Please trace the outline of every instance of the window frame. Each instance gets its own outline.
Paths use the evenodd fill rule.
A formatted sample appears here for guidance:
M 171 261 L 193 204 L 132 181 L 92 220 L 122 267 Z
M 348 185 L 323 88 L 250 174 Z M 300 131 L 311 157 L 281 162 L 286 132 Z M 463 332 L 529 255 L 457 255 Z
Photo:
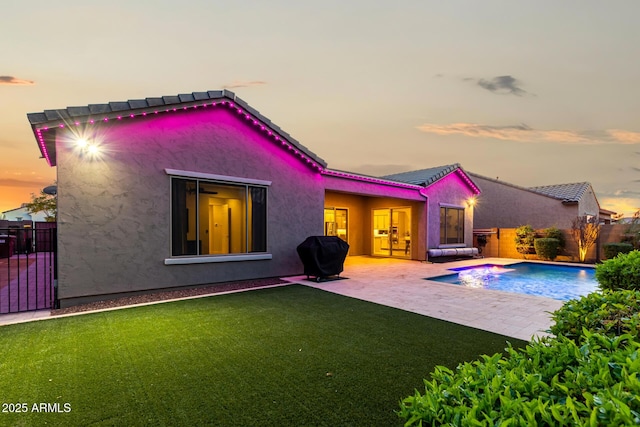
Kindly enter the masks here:
M 268 242 L 265 237 L 265 252 L 249 252 L 225 254 L 201 254 L 173 255 L 173 179 L 180 179 L 195 180 L 197 189 L 200 182 L 215 184 L 244 187 L 246 209 L 248 209 L 248 202 L 250 195 L 250 188 L 265 188 L 265 236 L 268 235 L 268 194 L 272 181 L 197 172 L 172 169 L 165 169 L 165 173 L 169 176 L 169 252 L 171 256 L 163 261 L 165 265 L 197 264 L 241 261 L 268 260 L 272 259 L 272 255 L 268 250 Z M 246 247 L 248 251 L 248 215 L 245 215 L 245 222 L 244 227 L 247 232 L 246 236 L 247 242 Z M 199 226 L 199 215 L 196 215 L 196 226 Z M 200 250 L 197 245 L 195 250 Z
M 444 204 L 439 204 L 439 215 L 442 219 L 442 209 L 445 209 L 445 214 L 444 216 L 446 221 L 447 215 L 447 210 L 453 210 L 462 211 L 461 224 L 462 222 L 462 229 L 461 238 L 462 240 L 456 243 L 447 243 L 447 237 L 446 232 L 448 224 L 445 221 L 444 228 L 441 221 L 440 225 L 439 248 L 466 247 L 465 239 L 466 219 L 466 210 L 464 206 Z M 443 236 L 442 230 L 445 229 L 445 235 Z

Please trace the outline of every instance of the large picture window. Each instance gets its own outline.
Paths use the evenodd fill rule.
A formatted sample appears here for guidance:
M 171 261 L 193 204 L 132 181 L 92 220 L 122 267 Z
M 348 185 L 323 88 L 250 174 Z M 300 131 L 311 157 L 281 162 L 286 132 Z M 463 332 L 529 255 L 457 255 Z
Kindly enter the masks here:
M 241 183 L 230 183 L 191 178 L 171 177 L 172 249 L 172 256 L 241 254 L 267 251 L 266 234 L 266 209 L 267 187 Z
M 444 207 L 440 207 L 440 244 L 464 244 L 464 208 Z

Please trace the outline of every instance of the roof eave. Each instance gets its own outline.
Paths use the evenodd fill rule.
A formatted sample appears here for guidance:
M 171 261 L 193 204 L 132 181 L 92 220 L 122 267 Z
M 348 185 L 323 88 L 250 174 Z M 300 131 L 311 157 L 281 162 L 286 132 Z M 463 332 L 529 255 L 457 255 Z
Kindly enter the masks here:
M 48 110 L 38 113 L 28 113 L 27 115 L 42 155 L 52 167 L 56 165 L 55 146 L 55 135 L 49 136 L 49 130 L 90 123 L 107 122 L 111 120 L 120 120 L 126 117 L 132 117 L 151 115 L 201 108 L 206 108 L 209 102 L 214 105 L 219 102 L 223 103 L 228 102 L 229 107 L 236 108 L 239 114 L 244 114 L 247 120 L 251 120 L 253 124 L 270 135 L 275 134 L 277 139 L 281 138 L 301 152 L 310 163 L 317 164 L 320 170 L 327 168 L 327 163 L 321 158 L 288 134 L 251 106 L 232 92 L 225 89 L 220 91 L 196 92 L 174 96 L 167 96 L 160 98 L 146 98 L 142 100 L 131 100 L 124 102 L 112 102 L 108 104 L 91 104 L 85 107 L 67 107 L 66 109 Z
M 465 183 L 472 191 L 476 196 L 482 193 L 480 188 L 465 171 L 458 163 L 454 169 L 447 172 L 441 176 L 437 176 L 437 178 L 428 183 L 423 184 L 427 188 L 454 173 L 457 173 L 459 177 L 461 177 Z

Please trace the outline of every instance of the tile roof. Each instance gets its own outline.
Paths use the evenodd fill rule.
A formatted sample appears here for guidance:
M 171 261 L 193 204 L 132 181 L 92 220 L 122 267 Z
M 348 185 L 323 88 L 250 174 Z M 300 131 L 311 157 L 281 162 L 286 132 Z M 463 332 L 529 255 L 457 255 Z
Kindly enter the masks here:
M 456 163 L 456 164 L 441 166 L 419 170 L 404 172 L 383 176 L 383 178 L 395 181 L 405 182 L 410 184 L 427 186 L 433 183 L 459 168 L 461 168 L 460 164 Z
M 581 182 L 579 183 L 575 183 L 552 185 L 532 187 L 529 187 L 530 190 L 542 194 L 561 200 L 564 202 L 578 202 L 586 191 L 592 186 L 587 182 Z
M 535 191 L 533 189 L 514 184 L 495 178 L 488 177 L 474 172 L 466 172 L 471 178 L 475 178 L 489 181 L 514 188 L 541 196 L 555 198 L 551 196 Z
M 405 183 L 427 187 L 433 184 L 448 175 L 457 171 L 460 176 L 469 186 L 475 194 L 480 194 L 481 190 L 477 185 L 458 163 L 419 170 L 405 172 L 383 176 L 382 178 L 394 181 L 404 182 Z
M 229 90 L 215 90 L 203 92 L 195 92 L 188 94 L 147 98 L 101 104 L 90 104 L 86 106 L 73 106 L 65 108 L 27 114 L 28 119 L 38 140 L 38 131 L 52 127 L 60 127 L 79 123 L 86 123 L 92 120 L 99 121 L 113 119 L 126 115 L 145 115 L 156 111 L 167 112 L 179 109 L 196 108 L 203 104 L 215 102 L 229 101 L 276 134 L 288 142 L 324 168 L 326 166 L 326 162 L 272 122 Z M 51 165 L 55 166 L 55 142 L 46 139 L 38 144 L 42 154 L 49 159 Z

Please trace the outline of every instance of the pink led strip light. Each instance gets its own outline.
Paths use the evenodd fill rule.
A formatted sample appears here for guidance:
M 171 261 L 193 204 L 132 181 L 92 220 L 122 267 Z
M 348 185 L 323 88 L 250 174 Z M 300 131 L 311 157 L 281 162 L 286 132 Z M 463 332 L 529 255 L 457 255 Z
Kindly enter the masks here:
M 339 177 L 366 182 L 381 184 L 403 188 L 411 189 L 415 190 L 424 188 L 422 186 L 385 180 L 372 177 L 368 177 L 349 173 L 326 169 L 321 171 L 322 174 L 327 175 Z
M 275 134 L 264 124 L 250 114 L 245 112 L 242 108 L 236 107 L 235 103 L 228 101 L 214 102 L 209 104 L 205 103 L 179 108 L 168 108 L 163 111 L 161 110 L 145 111 L 134 114 L 122 115 L 118 115 L 114 117 L 105 117 L 97 122 L 108 122 L 111 120 L 122 120 L 127 118 L 146 117 L 147 115 L 182 111 L 186 111 L 190 108 L 196 109 L 199 108 L 214 107 L 220 105 L 236 110 L 237 113 L 243 115 L 245 119 L 260 130 L 304 161 L 310 167 L 317 170 L 319 172 L 323 172 L 323 167 L 317 163 L 283 138 Z M 48 163 L 51 164 L 50 157 L 44 139 L 42 132 L 51 129 L 47 126 L 35 130 L 40 147 Z M 84 123 L 95 124 L 96 120 L 90 119 Z M 78 126 L 83 123 L 76 121 L 73 125 Z M 60 124 L 56 127 L 65 128 L 65 124 Z
M 457 171 L 456 171 L 461 178 L 466 182 L 473 191 L 475 195 L 479 195 L 481 192 L 477 186 L 473 183 L 461 169 L 457 169 Z

